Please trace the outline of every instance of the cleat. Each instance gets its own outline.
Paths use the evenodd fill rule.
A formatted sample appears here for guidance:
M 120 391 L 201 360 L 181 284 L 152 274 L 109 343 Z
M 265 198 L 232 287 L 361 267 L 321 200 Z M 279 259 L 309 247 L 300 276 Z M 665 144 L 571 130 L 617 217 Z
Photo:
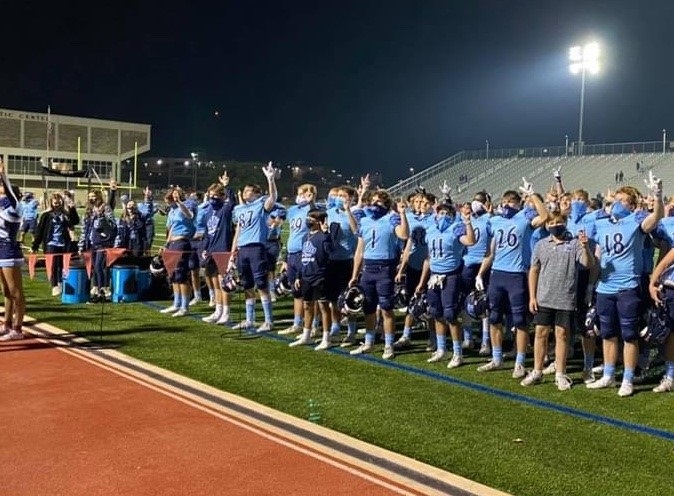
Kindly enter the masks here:
M 474 343 L 472 339 L 467 339 L 469 340 L 463 340 L 462 343 L 462 349 L 467 350 L 469 350 L 473 348 L 474 347 Z
M 6 333 L 1 336 L 0 337 L 0 341 L 12 341 L 25 339 L 25 335 L 22 332 L 14 330 L 8 330 L 10 331 Z
M 208 316 L 201 319 L 203 322 L 210 323 L 215 323 L 220 319 L 221 315 L 221 313 L 217 312 L 213 312 L 212 314 Z
M 604 369 L 603 364 L 601 365 L 599 365 L 592 368 L 592 372 L 596 374 L 602 374 Z
M 442 361 L 445 357 L 446 355 L 446 351 L 444 350 L 436 350 L 428 360 L 427 358 L 427 363 L 434 363 Z
M 448 364 L 447 368 L 450 369 L 456 368 L 460 366 L 464 363 L 463 357 L 462 355 L 454 354 Z
M 58 285 L 53 287 L 52 288 L 52 296 L 59 296 L 61 293 L 61 289 L 60 285 Z
M 340 344 L 340 347 L 345 348 L 352 346 L 356 344 L 356 337 L 353 335 L 348 335 L 343 338 L 343 339 Z
M 478 373 L 479 372 L 486 372 L 496 370 L 503 368 L 503 363 L 501 362 L 496 362 L 492 359 L 491 361 L 477 368 Z
M 312 327 L 311 331 L 310 336 L 312 339 L 319 338 L 317 337 L 322 336 L 322 332 L 321 328 L 317 327 Z
M 492 351 L 490 346 L 489 343 L 482 343 L 479 352 L 479 356 L 490 356 Z
M 214 298 L 211 298 L 208 305 L 210 308 L 214 308 L 216 305 L 215 299 Z
M 410 338 L 403 336 L 402 335 L 395 343 L 394 341 L 393 347 L 395 350 L 399 350 L 408 348 L 412 346 L 412 342 Z
M 279 335 L 284 335 L 297 334 L 302 332 L 302 327 L 293 325 L 283 330 L 279 331 L 278 332 Z
M 223 313 L 218 319 L 218 320 L 214 322 L 218 325 L 223 325 L 228 326 L 228 327 L 232 325 L 229 314 L 225 313 Z
M 520 383 L 520 385 L 525 387 L 533 385 L 542 383 L 544 379 L 543 372 L 539 371 L 532 370 L 532 371 L 528 373 L 524 379 Z
M 99 295 L 99 288 L 96 286 L 92 286 L 90 290 L 90 296 L 94 297 Z
M 315 352 L 316 351 L 320 351 L 327 350 L 332 347 L 332 343 L 329 341 L 321 341 L 318 345 L 314 347 Z
M 196 296 L 194 298 L 189 301 L 188 306 L 193 306 L 198 304 L 202 302 L 202 300 L 200 297 Z
M 386 346 L 384 349 L 382 356 L 382 359 L 387 360 L 393 359 L 395 356 L 395 354 L 393 346 Z
M 166 314 L 170 313 L 172 314 L 176 312 L 176 311 L 180 309 L 174 305 L 171 306 L 160 310 L 160 313 Z
M 634 391 L 634 387 L 632 383 L 623 381 L 619 389 L 618 394 L 619 397 L 627 397 L 632 395 Z
M 525 378 L 526 372 L 524 365 L 520 364 L 515 364 L 512 374 L 512 378 L 517 379 Z
M 248 331 L 255 328 L 255 324 L 249 321 L 242 321 L 242 322 L 233 326 L 232 325 L 232 329 L 246 331 Z
M 430 352 L 435 352 L 437 349 L 437 345 L 435 341 L 429 339 L 429 340 L 425 349 L 425 351 Z
M 543 369 L 542 374 L 545 375 L 552 375 L 556 373 L 556 364 L 553 360 L 548 366 Z
M 653 392 L 658 393 L 668 392 L 672 391 L 673 385 L 674 380 L 670 377 L 664 376 L 661 381 L 660 384 L 652 389 Z
M 615 379 L 612 377 L 603 376 L 602 378 L 586 385 L 587 389 L 602 389 L 606 388 L 615 387 Z
M 352 355 L 358 355 L 363 354 L 370 353 L 373 351 L 374 347 L 373 345 L 369 344 L 362 343 L 359 347 L 355 349 L 350 351 L 351 356 Z
M 313 344 L 313 340 L 309 337 L 302 336 L 290 343 L 289 343 L 288 347 L 293 347 L 306 345 Z
M 591 369 L 584 369 L 582 373 L 582 378 L 584 383 L 586 384 L 590 384 L 595 382 L 596 380 L 595 374 L 593 370 Z
M 182 317 L 188 315 L 188 309 L 184 308 L 181 308 L 176 311 L 176 312 L 172 314 L 172 317 Z
M 256 331 L 258 333 L 263 333 L 270 332 L 273 328 L 273 323 L 268 322 L 264 322 Z
M 559 375 L 555 377 L 555 384 L 556 384 L 559 391 L 566 391 L 571 389 L 572 385 L 572 380 L 566 375 Z

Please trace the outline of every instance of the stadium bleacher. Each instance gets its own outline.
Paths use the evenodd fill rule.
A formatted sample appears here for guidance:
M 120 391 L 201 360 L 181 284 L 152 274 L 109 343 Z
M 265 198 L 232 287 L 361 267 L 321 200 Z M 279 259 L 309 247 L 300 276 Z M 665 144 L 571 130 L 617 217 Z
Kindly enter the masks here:
M 396 196 L 405 196 L 420 186 L 435 194 L 440 194 L 440 188 L 445 181 L 452 189 L 451 196 L 456 201 L 469 200 L 476 191 L 485 190 L 497 196 L 509 189 L 515 189 L 522 184 L 522 177 L 533 183 L 536 191 L 544 194 L 553 184 L 553 171 L 560 167 L 564 183 L 568 189 L 583 188 L 593 197 L 606 194 L 608 187 L 613 190 L 622 185 L 630 185 L 642 190 L 649 171 L 663 180 L 663 188 L 666 196 L 671 197 L 674 193 L 674 154 L 671 149 L 663 152 L 663 144 L 650 142 L 607 145 L 595 145 L 586 148 L 584 155 L 580 156 L 565 153 L 564 149 L 551 149 L 547 148 L 533 149 L 497 150 L 492 152 L 492 158 L 483 157 L 484 152 L 461 152 L 410 177 L 389 188 L 390 192 Z M 616 176 L 622 170 L 623 182 L 616 183 Z

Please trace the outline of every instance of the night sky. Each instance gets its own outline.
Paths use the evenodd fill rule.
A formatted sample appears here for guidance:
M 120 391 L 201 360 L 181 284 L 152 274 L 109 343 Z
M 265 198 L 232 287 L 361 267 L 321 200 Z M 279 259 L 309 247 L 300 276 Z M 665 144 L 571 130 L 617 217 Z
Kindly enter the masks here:
M 303 161 L 331 166 L 350 174 L 384 170 L 388 182 L 393 182 L 412 166 L 419 170 L 462 149 L 489 148 L 563 145 L 565 133 L 575 140 L 578 130 L 580 77 L 568 73 L 568 47 L 596 38 L 602 45 L 602 72 L 587 81 L 584 132 L 585 142 L 660 141 L 663 127 L 674 131 L 673 50 L 674 3 L 670 0 L 534 1 L 500 0 L 384 1 L 240 1 L 198 8 L 199 2 L 93 2 L 14 2 L 3 6 L 3 61 L 0 82 L 0 108 L 45 112 L 48 104 L 54 113 L 152 124 L 152 155 L 183 156 L 197 150 L 201 157 L 248 160 Z

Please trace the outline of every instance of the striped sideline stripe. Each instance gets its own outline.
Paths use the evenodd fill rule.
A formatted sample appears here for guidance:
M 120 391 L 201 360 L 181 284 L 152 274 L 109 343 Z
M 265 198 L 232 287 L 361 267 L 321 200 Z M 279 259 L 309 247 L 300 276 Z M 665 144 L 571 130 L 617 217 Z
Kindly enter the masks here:
M 130 357 L 115 350 L 96 348 L 84 338 L 77 337 L 47 323 L 39 323 L 27 316 L 23 330 L 42 340 L 58 345 L 58 349 L 126 378 L 249 431 L 403 495 L 508 496 L 505 493 L 462 477 L 329 429 L 305 420 L 282 413 L 239 396 L 224 392 L 204 384 Z

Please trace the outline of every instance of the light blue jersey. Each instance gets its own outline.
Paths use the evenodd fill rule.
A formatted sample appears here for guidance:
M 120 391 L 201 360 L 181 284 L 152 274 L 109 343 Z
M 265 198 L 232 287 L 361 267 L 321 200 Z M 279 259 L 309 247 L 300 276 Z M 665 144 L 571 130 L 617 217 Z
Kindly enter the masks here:
M 599 283 L 597 287 L 597 292 L 603 294 L 615 294 L 623 290 L 639 287 L 643 266 L 643 248 L 646 234 L 641 230 L 639 216 L 631 214 L 618 221 L 608 218 L 598 220 L 595 224 L 594 240 L 599 246 L 601 250 Z
M 433 214 L 424 214 L 420 215 L 410 212 L 406 212 L 409 228 L 411 243 L 408 262 L 409 267 L 416 270 L 422 270 L 423 263 L 428 255 L 428 247 L 426 243 L 426 235 L 427 229 L 436 224 Z
M 327 221 L 329 226 L 334 223 L 338 224 L 340 228 L 339 234 L 333 242 L 333 250 L 330 255 L 330 260 L 349 260 L 353 259 L 357 242 L 357 236 L 352 232 L 349 221 L 349 217 L 345 210 L 335 207 L 327 209 Z
M 361 220 L 358 236 L 363 239 L 363 260 L 394 260 L 399 254 L 399 250 L 397 244 L 398 239 L 395 233 L 395 227 L 400 225 L 400 216 L 395 213 L 389 213 L 377 219 L 365 215 Z
M 194 219 L 186 216 L 178 206 L 174 206 L 168 211 L 166 226 L 169 231 L 169 235 L 171 239 L 182 237 L 190 239 L 194 236 L 195 230 L 195 226 Z
M 197 206 L 197 212 L 195 218 L 195 236 L 199 237 L 203 237 L 206 232 L 206 220 L 208 212 L 210 208 L 210 203 L 207 202 L 203 202 Z
M 306 222 L 308 212 L 313 208 L 311 204 L 307 204 L 305 205 L 294 205 L 287 209 L 287 217 L 289 228 L 289 236 L 287 242 L 287 253 L 298 253 L 302 251 L 304 238 L 309 232 Z
M 238 247 L 257 244 L 264 244 L 268 238 L 268 227 L 266 219 L 267 215 L 264 205 L 268 196 L 261 196 L 260 198 L 248 203 L 237 205 L 234 209 L 233 218 L 238 226 Z
M 660 219 L 656 228 L 652 233 L 655 238 L 661 240 L 665 241 L 670 247 L 674 247 L 674 217 L 667 217 Z
M 493 270 L 515 273 L 524 273 L 529 270 L 531 259 L 531 247 L 530 242 L 533 231 L 530 221 L 538 215 L 534 209 L 523 209 L 509 219 L 501 216 L 495 216 L 491 218 L 491 225 L 494 238 L 495 252 L 492 266 Z
M 22 210 L 23 214 L 22 215 L 23 220 L 32 220 L 36 219 L 38 215 L 39 203 L 36 199 L 32 199 L 28 200 L 21 201 Z
M 479 216 L 472 216 L 472 222 L 475 239 L 475 244 L 466 248 L 466 252 L 463 259 L 466 266 L 481 264 L 484 259 L 493 235 L 491 223 L 491 218 L 487 213 Z
M 460 241 L 460 237 L 466 234 L 466 228 L 463 222 L 453 224 L 449 226 L 443 231 L 440 230 L 435 222 L 426 231 L 426 235 L 425 239 L 427 244 L 430 269 L 433 274 L 445 274 L 457 270 L 463 263 L 463 258 L 465 247 Z

